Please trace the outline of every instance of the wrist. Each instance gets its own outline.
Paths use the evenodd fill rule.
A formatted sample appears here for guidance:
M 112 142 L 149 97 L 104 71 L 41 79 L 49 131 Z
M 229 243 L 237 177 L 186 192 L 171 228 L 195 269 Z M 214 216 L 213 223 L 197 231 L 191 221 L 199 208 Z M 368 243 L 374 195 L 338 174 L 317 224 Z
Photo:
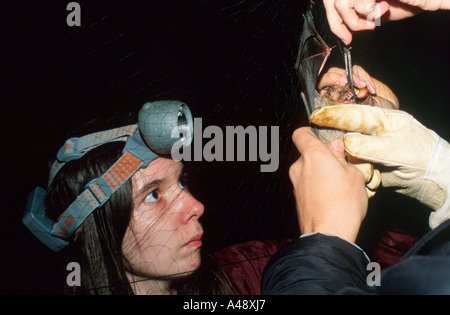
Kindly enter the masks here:
M 351 242 L 348 240 L 336 235 L 328 233 L 309 233 L 307 234 L 303 234 L 298 238 L 305 238 L 319 234 L 323 235 L 327 237 L 334 237 L 346 242 L 358 249 L 363 253 L 368 262 L 372 261 L 370 259 L 363 249 L 354 242 Z
M 338 237 L 352 243 L 356 241 L 357 236 L 359 232 L 360 224 L 351 224 L 353 225 L 346 224 L 340 225 L 339 223 L 333 224 L 319 224 L 313 227 L 301 227 L 302 237 L 309 235 L 317 234 L 330 235 Z

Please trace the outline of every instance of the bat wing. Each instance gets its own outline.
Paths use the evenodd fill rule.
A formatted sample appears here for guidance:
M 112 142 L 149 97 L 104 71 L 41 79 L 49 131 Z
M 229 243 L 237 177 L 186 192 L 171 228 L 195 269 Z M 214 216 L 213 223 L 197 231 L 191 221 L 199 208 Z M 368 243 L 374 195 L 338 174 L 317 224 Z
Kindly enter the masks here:
M 295 67 L 298 75 L 302 91 L 301 94 L 309 117 L 316 108 L 316 101 L 318 94 L 316 88 L 317 80 L 322 71 L 327 60 L 331 53 L 331 50 L 316 30 L 314 16 L 314 10 L 318 9 L 313 0 L 311 1 L 304 15 L 304 22 L 300 40 L 300 44 Z

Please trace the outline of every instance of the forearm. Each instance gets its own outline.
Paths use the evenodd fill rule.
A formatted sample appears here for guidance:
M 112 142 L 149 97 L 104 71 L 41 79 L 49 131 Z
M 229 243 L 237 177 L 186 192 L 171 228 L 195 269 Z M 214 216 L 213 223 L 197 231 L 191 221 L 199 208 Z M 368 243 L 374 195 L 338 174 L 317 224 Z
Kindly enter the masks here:
M 366 268 L 368 261 L 363 251 L 350 243 L 340 238 L 321 234 L 315 234 L 310 236 L 294 240 L 279 251 L 271 260 L 265 268 L 262 283 L 262 294 L 272 294 L 276 295 L 291 294 L 335 294 L 344 287 L 351 287 L 360 288 L 366 285 Z

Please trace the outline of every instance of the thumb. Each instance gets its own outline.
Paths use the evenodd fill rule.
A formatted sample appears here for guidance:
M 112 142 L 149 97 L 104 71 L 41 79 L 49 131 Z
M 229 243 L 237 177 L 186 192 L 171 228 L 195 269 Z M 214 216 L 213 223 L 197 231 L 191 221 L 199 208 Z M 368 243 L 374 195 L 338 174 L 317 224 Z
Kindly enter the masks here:
M 329 148 L 337 159 L 342 162 L 345 163 L 346 163 L 345 149 L 343 140 L 339 139 L 335 139 L 329 144 Z

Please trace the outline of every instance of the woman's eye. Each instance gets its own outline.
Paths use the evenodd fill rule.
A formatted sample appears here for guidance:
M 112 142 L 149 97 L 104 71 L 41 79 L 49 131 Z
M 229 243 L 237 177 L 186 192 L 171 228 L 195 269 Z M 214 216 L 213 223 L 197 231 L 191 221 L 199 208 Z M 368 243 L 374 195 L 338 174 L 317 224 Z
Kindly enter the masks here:
M 185 173 L 181 175 L 178 182 L 180 188 L 182 189 L 186 189 L 189 185 L 188 181 L 188 177 L 186 173 Z
M 159 194 L 157 190 L 153 190 L 152 192 L 145 197 L 144 202 L 148 203 L 152 203 L 158 201 L 159 197 Z

